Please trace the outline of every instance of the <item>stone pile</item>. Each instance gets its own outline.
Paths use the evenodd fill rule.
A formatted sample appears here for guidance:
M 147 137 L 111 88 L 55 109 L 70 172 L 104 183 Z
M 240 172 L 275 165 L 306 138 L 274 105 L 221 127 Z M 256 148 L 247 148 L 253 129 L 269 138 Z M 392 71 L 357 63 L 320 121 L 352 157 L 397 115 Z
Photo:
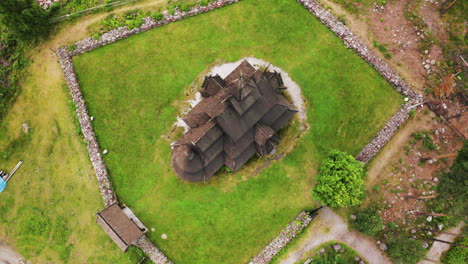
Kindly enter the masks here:
M 143 237 L 139 238 L 135 244 L 135 246 L 139 247 L 155 264 L 173 264 L 173 262 L 168 259 L 146 236 L 141 236 Z
M 54 3 L 58 1 L 59 0 L 37 0 L 37 2 L 43 9 L 47 9 Z
M 64 73 L 65 79 L 73 100 L 85 142 L 86 142 L 91 162 L 95 170 L 96 176 L 98 181 L 101 194 L 105 203 L 106 207 L 111 205 L 117 202 L 117 200 L 108 177 L 108 173 L 101 154 L 100 148 L 93 130 L 91 122 L 76 76 L 71 56 L 69 56 L 66 48 L 58 48 L 57 53 L 62 69 Z
M 390 68 L 386 63 L 371 50 L 356 36 L 351 31 L 351 30 L 325 9 L 315 0 L 297 0 L 303 5 L 325 25 L 333 31 L 336 35 L 340 37 L 348 48 L 352 48 L 357 54 L 377 70 L 390 84 L 394 86 L 396 90 L 408 98 L 409 102 L 403 105 L 399 112 L 394 115 L 371 141 L 368 145 L 366 145 L 356 157 L 356 159 L 366 163 L 376 155 L 379 151 L 390 139 L 397 130 L 408 118 L 411 105 L 422 103 L 423 99 L 421 95 L 417 94 L 408 84 L 399 77 L 397 73 Z
M 315 216 L 308 213 L 303 210 L 295 219 L 294 221 L 290 223 L 287 227 L 283 229 L 279 235 L 271 242 L 267 246 L 263 251 L 254 258 L 252 260 L 249 264 L 266 264 L 270 262 L 273 258 L 273 257 L 277 255 L 279 251 L 283 248 L 298 234 L 306 227 L 311 223 Z

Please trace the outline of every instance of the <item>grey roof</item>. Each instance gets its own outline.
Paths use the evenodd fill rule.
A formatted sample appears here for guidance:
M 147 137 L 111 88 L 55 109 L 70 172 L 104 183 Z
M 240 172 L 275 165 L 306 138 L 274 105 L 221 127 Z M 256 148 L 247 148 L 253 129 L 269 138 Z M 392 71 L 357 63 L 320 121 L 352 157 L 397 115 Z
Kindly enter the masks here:
M 175 171 L 182 179 L 192 182 L 206 181 L 211 178 L 224 164 L 235 172 L 256 153 L 261 156 L 267 155 L 281 142 L 276 132 L 287 124 L 297 111 L 293 108 L 291 104 L 281 93 L 285 88 L 280 72 L 258 71 L 245 60 L 239 66 L 223 80 L 219 75 L 206 77 L 200 91 L 204 98 L 182 119 L 189 125 L 190 129 L 185 135 L 174 144 L 171 162 Z

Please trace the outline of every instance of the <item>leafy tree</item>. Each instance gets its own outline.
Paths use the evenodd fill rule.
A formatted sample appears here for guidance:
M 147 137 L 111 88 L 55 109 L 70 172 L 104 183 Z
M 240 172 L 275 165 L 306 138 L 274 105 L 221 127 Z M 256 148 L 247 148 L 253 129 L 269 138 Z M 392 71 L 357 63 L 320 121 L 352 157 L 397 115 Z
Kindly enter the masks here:
M 372 236 L 376 234 L 383 229 L 384 226 L 383 221 L 379 214 L 376 210 L 371 208 L 368 208 L 363 211 L 356 213 L 356 219 L 352 222 L 352 226 L 361 232 L 367 235 Z
M 317 183 L 313 190 L 313 195 L 314 199 L 319 200 L 324 204 L 333 207 L 340 207 L 355 206 L 360 204 L 364 196 L 364 183 L 363 179 L 364 173 L 364 164 L 358 161 L 352 156 L 346 153 L 335 150 L 332 150 L 325 160 L 323 160 L 316 177 Z
M 0 0 L 0 20 L 8 29 L 12 33 L 22 40 L 29 41 L 39 37 L 44 37 L 47 33 L 49 28 L 48 13 L 41 8 L 37 3 L 36 0 Z
M 420 260 L 426 255 L 426 250 L 422 246 L 421 241 L 411 239 L 405 236 L 401 236 L 392 239 L 388 244 L 388 250 L 387 252 L 390 257 L 394 259 L 396 264 L 416 264 Z

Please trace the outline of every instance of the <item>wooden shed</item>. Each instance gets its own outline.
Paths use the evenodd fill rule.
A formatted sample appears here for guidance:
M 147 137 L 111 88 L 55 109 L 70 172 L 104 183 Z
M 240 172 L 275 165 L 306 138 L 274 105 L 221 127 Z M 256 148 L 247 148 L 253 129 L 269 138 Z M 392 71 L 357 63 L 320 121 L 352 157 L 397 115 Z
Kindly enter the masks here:
M 138 239 L 144 235 L 144 233 L 124 212 L 117 203 L 108 207 L 102 211 L 97 214 L 97 222 L 111 238 L 119 247 L 123 252 L 127 251 L 128 247 L 134 244 Z

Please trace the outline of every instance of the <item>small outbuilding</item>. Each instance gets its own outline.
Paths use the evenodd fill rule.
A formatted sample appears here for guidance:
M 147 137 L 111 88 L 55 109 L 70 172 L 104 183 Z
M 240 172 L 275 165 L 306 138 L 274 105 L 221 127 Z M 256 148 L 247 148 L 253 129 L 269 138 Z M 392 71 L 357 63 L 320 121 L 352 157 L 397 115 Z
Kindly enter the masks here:
M 140 238 L 144 235 L 144 231 L 133 221 L 129 217 L 119 205 L 116 203 L 97 213 L 97 222 L 111 238 L 119 247 L 123 252 L 127 251 L 128 247 L 134 244 Z

